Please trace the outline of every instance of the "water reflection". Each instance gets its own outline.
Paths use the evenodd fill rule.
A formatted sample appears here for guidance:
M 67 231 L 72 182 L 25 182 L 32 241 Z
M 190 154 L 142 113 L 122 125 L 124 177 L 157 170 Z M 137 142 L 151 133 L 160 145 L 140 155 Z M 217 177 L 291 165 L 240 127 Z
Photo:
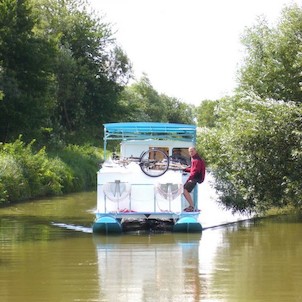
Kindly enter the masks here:
M 0 301 L 18 302 L 21 301 L 49 302 L 54 301 L 98 301 L 94 298 L 98 296 L 98 283 L 96 262 L 93 243 L 91 237 L 71 238 L 63 240 L 37 241 L 29 241 L 11 245 L 12 244 L 1 245 L 0 270 Z
M 302 228 L 301 219 L 299 220 L 297 216 L 287 216 L 275 218 L 251 221 L 237 224 L 230 227 L 220 228 L 209 230 L 203 233 L 201 247 L 205 244 L 209 249 L 204 253 L 202 248 L 199 256 L 202 258 L 201 273 L 206 275 L 208 292 L 202 301 L 245 301 L 249 302 L 256 301 L 302 301 L 302 292 L 301 288 L 302 276 L 302 240 L 301 236 Z M 207 244 L 214 241 L 215 242 L 211 254 L 211 247 Z
M 235 301 L 254 302 L 302 301 L 302 215 L 283 216 L 267 219 L 245 221 L 221 227 L 208 228 L 201 234 L 131 234 L 114 237 L 94 236 L 91 232 L 91 223 L 94 216 L 91 210 L 95 204 L 95 193 L 82 193 L 63 197 L 43 200 L 21 204 L 0 210 L 0 301 L 8 302 L 35 301 L 39 302 L 68 301 L 132 301 L 136 302 L 153 301 L 208 301 L 231 302 Z M 203 219 L 211 220 L 204 213 L 220 213 L 204 208 Z M 216 207 L 207 201 L 208 207 Z
M 100 287 L 100 301 L 198 301 L 201 294 L 203 285 L 202 278 L 199 274 L 199 246 L 201 234 L 155 234 L 151 235 L 128 235 L 112 237 L 94 237 L 98 260 Z
M 240 221 L 252 218 L 252 216 L 242 214 L 238 213 L 234 214 L 232 211 L 223 209 L 223 206 L 217 203 L 218 197 L 217 193 L 214 189 L 214 178 L 212 174 L 208 173 L 206 177 L 206 181 L 200 185 L 198 189 L 199 209 L 201 210 L 200 221 L 204 229 L 213 227 L 218 226 L 232 222 Z

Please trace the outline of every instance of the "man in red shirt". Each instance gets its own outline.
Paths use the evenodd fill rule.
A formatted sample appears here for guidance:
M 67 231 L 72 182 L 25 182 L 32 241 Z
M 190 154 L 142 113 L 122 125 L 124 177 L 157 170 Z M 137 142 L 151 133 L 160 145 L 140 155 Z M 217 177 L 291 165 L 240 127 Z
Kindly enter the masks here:
M 185 197 L 189 204 L 189 207 L 185 208 L 184 211 L 187 212 L 192 212 L 196 211 L 193 200 L 190 194 L 196 185 L 197 183 L 201 183 L 204 181 L 205 175 L 205 163 L 203 159 L 199 156 L 195 148 L 191 146 L 188 150 L 191 157 L 191 166 L 185 169 L 184 171 L 186 172 L 190 172 L 190 173 L 189 177 L 184 185 L 184 189 L 183 193 Z

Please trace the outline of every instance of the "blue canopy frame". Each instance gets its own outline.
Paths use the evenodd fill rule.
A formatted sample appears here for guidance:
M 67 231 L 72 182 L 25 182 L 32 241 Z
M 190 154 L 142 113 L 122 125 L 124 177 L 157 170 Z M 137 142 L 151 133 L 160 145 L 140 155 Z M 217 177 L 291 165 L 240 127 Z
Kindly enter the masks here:
M 125 123 L 110 123 L 104 124 L 104 160 L 106 157 L 107 141 L 112 140 L 119 140 L 123 141 L 130 140 L 143 140 L 147 139 L 166 140 L 174 140 L 191 142 L 193 146 L 196 142 L 196 126 L 194 125 L 183 124 L 169 123 L 145 122 L 127 122 Z

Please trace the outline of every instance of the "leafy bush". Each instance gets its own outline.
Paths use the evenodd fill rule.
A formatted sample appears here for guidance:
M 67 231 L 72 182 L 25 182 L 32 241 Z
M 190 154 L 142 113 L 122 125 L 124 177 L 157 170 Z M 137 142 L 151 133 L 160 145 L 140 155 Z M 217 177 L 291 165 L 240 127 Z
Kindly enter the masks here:
M 219 103 L 216 127 L 211 129 L 204 129 L 204 133 L 199 138 L 199 147 L 206 156 L 207 161 L 215 171 L 217 179 L 216 188 L 222 193 L 220 199 L 227 208 L 231 208 L 235 211 L 264 211 L 273 207 L 282 208 L 290 204 L 301 209 L 302 191 L 301 185 L 302 171 L 302 108 L 298 105 L 273 101 L 249 100 L 230 99 Z
M 2 203 L 10 201 L 20 200 L 25 199 L 30 197 L 30 192 L 28 181 L 24 178 L 22 168 L 14 158 L 11 154 L 0 154 L 0 202 Z
M 73 176 L 71 187 L 65 187 L 64 192 L 65 193 L 72 191 L 75 192 L 75 191 L 86 190 L 96 187 L 96 174 L 100 163 L 102 158 L 102 154 L 97 148 L 90 146 L 85 146 L 69 145 L 62 150 L 53 153 L 58 157 L 68 166 Z
M 95 188 L 96 184 L 96 173 L 98 168 L 98 164 L 101 160 L 101 153 L 95 148 L 87 146 L 82 147 L 70 145 L 59 152 L 52 152 L 50 156 L 46 151 L 45 146 L 36 152 L 33 147 L 34 141 L 27 145 L 19 138 L 14 143 L 2 144 L 0 146 L 0 202 L 5 203 L 12 202 L 44 196 L 80 191 Z

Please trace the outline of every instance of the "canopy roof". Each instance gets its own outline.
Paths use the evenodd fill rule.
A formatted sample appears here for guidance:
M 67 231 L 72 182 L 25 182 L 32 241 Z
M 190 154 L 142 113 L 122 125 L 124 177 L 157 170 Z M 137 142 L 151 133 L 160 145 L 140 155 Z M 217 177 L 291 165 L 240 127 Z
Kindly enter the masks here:
M 104 144 L 108 140 L 141 140 L 150 139 L 171 140 L 188 141 L 194 144 L 196 139 L 196 126 L 194 125 L 183 124 L 167 123 L 145 122 L 129 122 L 125 123 L 112 123 L 104 124 Z

